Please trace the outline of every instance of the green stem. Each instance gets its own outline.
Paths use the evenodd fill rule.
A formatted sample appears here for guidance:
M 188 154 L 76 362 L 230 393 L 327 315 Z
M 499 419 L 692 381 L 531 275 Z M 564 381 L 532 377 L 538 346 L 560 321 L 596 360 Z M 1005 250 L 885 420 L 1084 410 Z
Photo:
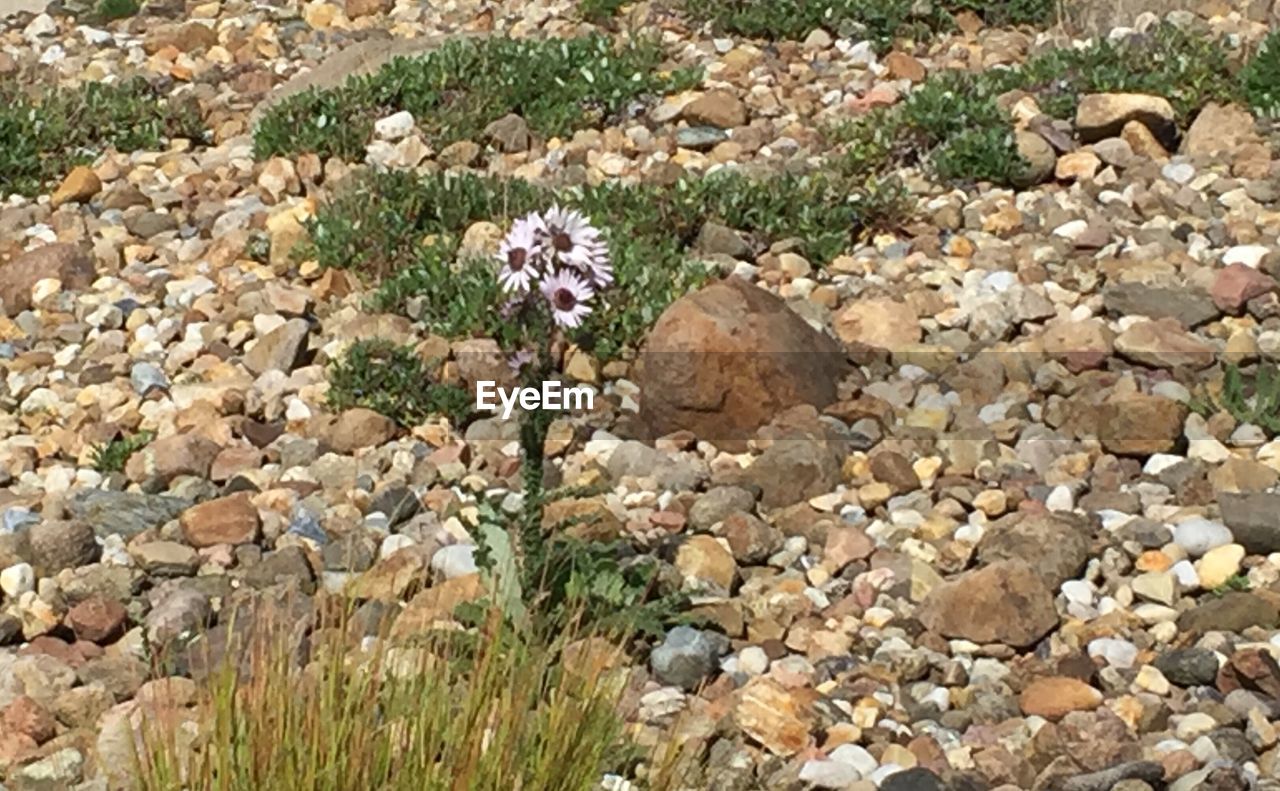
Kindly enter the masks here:
M 538 572 L 542 565 L 545 541 L 542 531 L 542 514 L 545 494 L 543 476 L 544 447 L 551 420 L 551 414 L 543 410 L 521 412 L 521 441 L 524 500 L 516 545 L 523 592 L 528 596 L 534 595 Z M 549 332 L 535 363 L 529 367 L 524 384 L 536 388 L 551 374 L 550 355 L 550 339 Z

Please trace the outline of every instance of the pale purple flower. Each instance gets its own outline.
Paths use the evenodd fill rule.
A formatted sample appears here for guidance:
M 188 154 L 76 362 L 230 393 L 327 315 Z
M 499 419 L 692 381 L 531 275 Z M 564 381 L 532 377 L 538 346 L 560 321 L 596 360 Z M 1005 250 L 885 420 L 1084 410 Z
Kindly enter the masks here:
M 541 289 L 550 306 L 553 318 L 559 325 L 570 328 L 575 328 L 581 325 L 583 318 L 591 312 L 591 307 L 585 303 L 594 295 L 590 284 L 584 277 L 570 269 L 563 269 L 547 278 L 542 283 Z
M 532 350 L 524 349 L 513 353 L 508 359 L 508 365 L 514 373 L 519 373 L 536 358 Z
M 502 319 L 510 319 L 515 316 L 519 309 L 524 303 L 524 299 L 517 297 L 510 297 L 499 306 L 499 314 Z
M 613 281 L 613 272 L 607 248 L 601 241 L 593 244 L 581 246 L 570 251 L 566 256 L 566 264 L 584 274 L 593 287 L 598 289 L 610 285 Z
M 599 232 L 581 212 L 553 205 L 542 218 L 544 227 L 540 234 L 548 254 L 559 262 L 570 265 L 581 266 L 583 261 L 595 256 L 605 248 Z
M 506 292 L 525 292 L 541 276 L 537 266 L 542 253 L 542 241 L 535 215 L 515 220 L 511 229 L 500 245 L 497 257 L 503 266 L 498 275 L 500 285 Z

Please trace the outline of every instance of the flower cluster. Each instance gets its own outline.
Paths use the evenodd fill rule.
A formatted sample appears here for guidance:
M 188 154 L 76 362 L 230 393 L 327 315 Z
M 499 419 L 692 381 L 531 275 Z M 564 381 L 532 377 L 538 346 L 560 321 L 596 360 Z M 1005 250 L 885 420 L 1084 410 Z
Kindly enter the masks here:
M 555 323 L 561 327 L 578 328 L 592 309 L 589 303 L 598 292 L 614 280 L 607 248 L 598 231 L 581 212 L 553 206 L 543 214 L 532 213 L 515 221 L 500 247 L 497 257 L 502 265 L 498 278 L 503 289 L 513 299 L 504 310 L 513 311 L 528 299 L 543 299 Z

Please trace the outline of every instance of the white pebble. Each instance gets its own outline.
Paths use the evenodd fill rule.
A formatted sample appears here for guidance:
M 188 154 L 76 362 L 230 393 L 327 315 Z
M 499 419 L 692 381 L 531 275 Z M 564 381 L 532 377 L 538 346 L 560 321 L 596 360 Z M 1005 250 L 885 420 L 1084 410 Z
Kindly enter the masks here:
M 1247 245 L 1239 245 L 1229 248 L 1224 255 L 1222 261 L 1224 265 L 1230 265 L 1238 263 L 1254 268 L 1258 267 L 1263 259 L 1270 250 L 1269 246 L 1258 244 L 1251 244 Z
M 1101 657 L 1112 667 L 1123 670 L 1131 668 L 1136 661 L 1138 649 L 1134 644 L 1126 640 L 1114 638 L 1098 638 L 1091 641 L 1086 648 L 1090 658 Z
M 866 749 L 854 744 L 842 744 L 830 752 L 829 756 L 831 760 L 851 766 L 857 770 L 861 776 L 870 776 L 878 767 L 878 762 Z
M 1174 542 L 1192 557 L 1199 557 L 1213 549 L 1233 542 L 1233 534 L 1224 524 L 1201 517 L 1196 517 L 1180 523 L 1174 527 Z
M 24 562 L 9 567 L 0 572 L 0 590 L 11 599 L 16 599 L 25 593 L 34 591 L 36 578 L 32 566 Z
M 378 138 L 391 141 L 398 140 L 408 135 L 415 127 L 415 118 L 410 112 L 403 110 L 377 120 L 374 125 L 374 131 Z

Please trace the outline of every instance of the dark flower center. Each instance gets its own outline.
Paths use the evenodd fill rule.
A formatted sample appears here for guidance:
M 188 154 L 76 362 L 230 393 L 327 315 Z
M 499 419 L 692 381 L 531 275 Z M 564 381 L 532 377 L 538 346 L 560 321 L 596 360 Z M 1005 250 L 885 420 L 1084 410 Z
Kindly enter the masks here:
M 507 255 L 507 263 L 509 268 L 513 271 L 520 271 L 526 263 L 528 254 L 526 249 L 522 248 L 512 248 Z
M 577 305 L 577 299 L 575 294 L 570 290 L 566 288 L 559 288 L 554 290 L 552 297 L 552 303 L 557 310 L 564 311 L 572 310 Z
M 572 240 L 569 234 L 559 228 L 551 233 L 551 239 L 553 247 L 559 252 L 568 252 L 572 247 Z

